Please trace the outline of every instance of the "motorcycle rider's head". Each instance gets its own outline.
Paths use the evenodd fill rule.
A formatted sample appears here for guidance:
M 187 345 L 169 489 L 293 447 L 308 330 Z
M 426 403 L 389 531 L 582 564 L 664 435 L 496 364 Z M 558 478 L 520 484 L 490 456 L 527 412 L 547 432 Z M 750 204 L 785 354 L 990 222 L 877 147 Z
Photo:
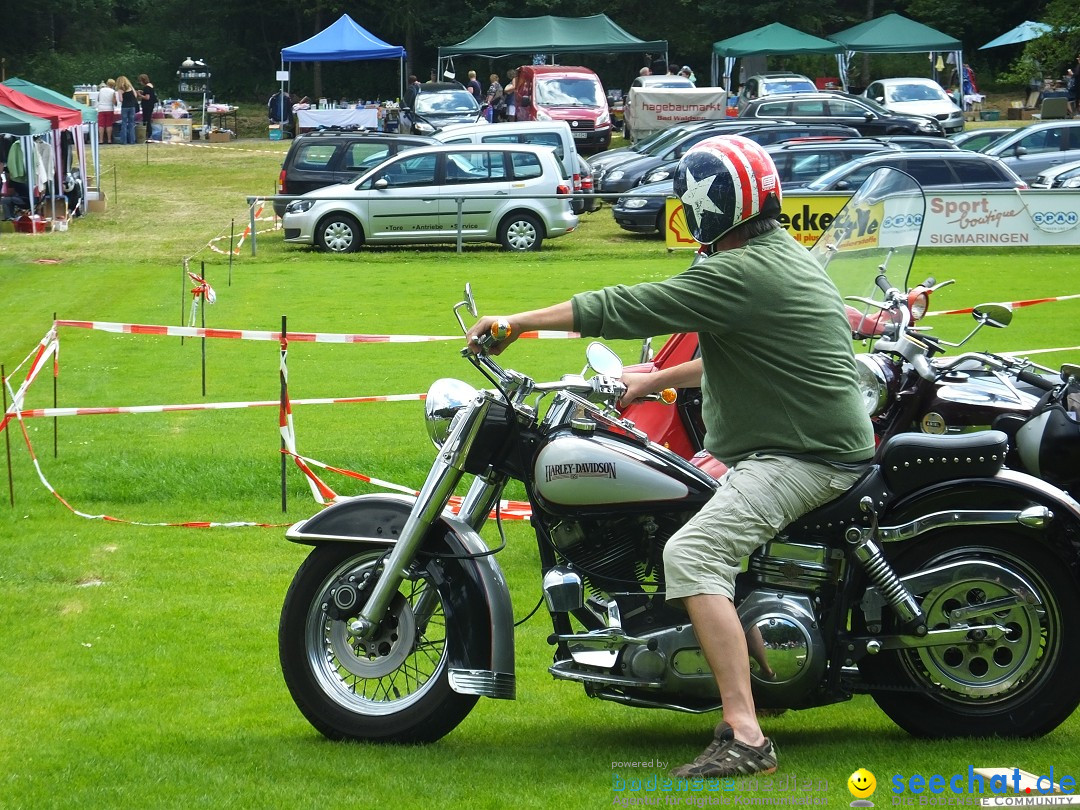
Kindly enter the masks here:
M 704 140 L 689 149 L 681 159 L 674 178 L 674 192 L 682 201 L 685 218 L 693 238 L 704 246 L 711 246 L 730 232 L 745 225 L 742 232 L 746 239 L 777 227 L 776 218 L 781 212 L 781 186 L 776 168 L 770 156 L 760 145 L 740 135 L 723 135 Z

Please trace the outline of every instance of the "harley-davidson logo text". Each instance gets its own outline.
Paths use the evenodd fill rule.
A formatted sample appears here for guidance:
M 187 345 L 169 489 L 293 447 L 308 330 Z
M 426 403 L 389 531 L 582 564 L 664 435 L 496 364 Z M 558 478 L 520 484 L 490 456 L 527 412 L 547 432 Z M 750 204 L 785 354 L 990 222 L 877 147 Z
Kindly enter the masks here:
M 616 479 L 615 462 L 581 462 L 579 463 L 545 465 L 545 479 L 549 482 L 556 479 L 568 478 L 575 479 L 583 477 L 604 478 Z

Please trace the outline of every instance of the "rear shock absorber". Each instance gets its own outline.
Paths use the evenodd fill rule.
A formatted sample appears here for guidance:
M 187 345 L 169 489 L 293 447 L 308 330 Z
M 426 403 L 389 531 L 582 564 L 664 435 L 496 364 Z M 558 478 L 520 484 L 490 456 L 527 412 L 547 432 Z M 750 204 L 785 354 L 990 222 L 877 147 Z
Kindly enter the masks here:
M 865 496 L 860 502 L 860 508 L 871 515 L 871 527 L 867 530 L 851 526 L 844 535 L 850 545 L 852 554 L 866 572 L 868 577 L 880 591 L 900 619 L 904 628 L 918 636 L 923 636 L 927 632 L 925 615 L 917 601 L 892 568 L 881 549 L 873 539 L 877 533 L 878 523 L 877 514 L 871 498 Z

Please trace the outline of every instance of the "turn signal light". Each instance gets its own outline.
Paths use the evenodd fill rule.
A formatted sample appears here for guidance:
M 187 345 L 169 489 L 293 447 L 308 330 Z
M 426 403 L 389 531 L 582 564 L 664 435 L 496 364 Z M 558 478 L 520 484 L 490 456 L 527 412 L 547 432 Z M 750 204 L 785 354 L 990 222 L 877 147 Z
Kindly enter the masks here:
M 661 402 L 668 405 L 674 404 L 677 400 L 678 394 L 676 389 L 672 388 L 667 388 L 658 392 L 658 397 Z

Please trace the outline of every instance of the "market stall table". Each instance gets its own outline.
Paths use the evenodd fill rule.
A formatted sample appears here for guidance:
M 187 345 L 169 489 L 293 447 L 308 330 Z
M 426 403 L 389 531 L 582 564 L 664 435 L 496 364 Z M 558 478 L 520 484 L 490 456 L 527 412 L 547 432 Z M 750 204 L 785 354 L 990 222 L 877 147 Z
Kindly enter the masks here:
M 238 132 L 238 107 L 233 105 L 213 104 L 208 104 L 206 110 L 206 114 L 207 120 L 211 129 L 231 130 L 234 134 Z M 231 117 L 231 128 L 229 125 Z

